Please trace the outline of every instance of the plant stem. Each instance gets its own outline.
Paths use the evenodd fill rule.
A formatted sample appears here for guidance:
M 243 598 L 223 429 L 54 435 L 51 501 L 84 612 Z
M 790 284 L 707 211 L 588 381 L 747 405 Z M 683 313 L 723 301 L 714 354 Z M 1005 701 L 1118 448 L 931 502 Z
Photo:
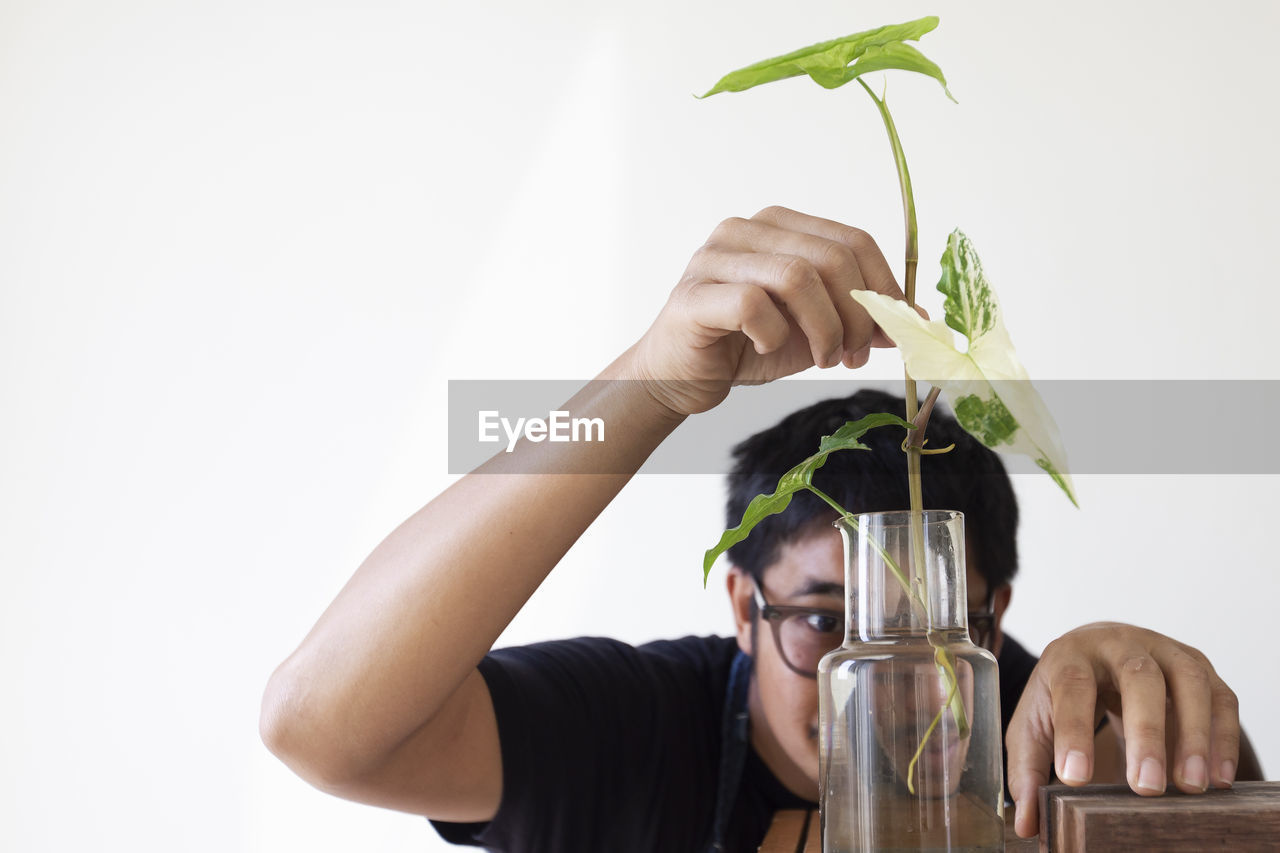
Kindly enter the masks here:
M 925 746 L 939 723 L 948 707 L 954 708 L 954 704 L 958 699 L 958 678 L 955 674 L 953 666 L 946 662 L 946 671 L 950 673 L 948 694 L 943 705 L 934 716 L 908 766 L 908 790 L 914 794 L 914 771 Z M 943 668 L 946 658 L 945 651 L 940 648 L 935 651 L 935 659 L 942 658 L 938 665 Z M 967 736 L 967 727 L 957 735 L 963 737 Z
M 866 541 L 872 545 L 902 588 L 909 602 L 926 626 L 926 638 L 935 651 L 935 660 L 941 677 L 948 687 L 947 697 L 922 738 L 908 767 L 907 786 L 910 793 L 915 794 L 914 772 L 920 756 L 945 712 L 950 709 L 957 724 L 957 733 L 960 738 L 968 737 L 969 725 L 963 703 L 958 692 L 958 678 L 956 674 L 954 658 L 934 629 L 929 609 L 927 584 L 914 585 L 884 546 L 871 536 L 866 536 Z M 853 515 L 827 494 L 810 483 L 805 488 L 829 505 L 849 524 L 859 530 Z M 937 389 L 933 390 L 927 405 L 931 408 Z
M 892 117 L 884 98 L 878 97 L 865 81 L 859 77 L 858 81 L 877 106 L 887 131 L 898 175 L 903 206 L 905 235 L 905 295 L 908 306 L 915 308 L 916 272 L 918 261 L 918 230 L 911 179 L 904 151 Z M 909 443 L 907 450 L 909 504 L 912 533 L 911 538 L 911 550 L 913 573 L 918 583 L 923 586 L 925 577 L 923 534 L 923 509 L 921 467 L 921 447 Z M 916 382 L 904 368 L 906 419 L 914 421 L 918 411 Z M 932 617 L 928 625 L 932 628 Z
M 867 540 L 877 552 L 903 589 L 908 598 L 920 611 L 920 615 L 927 623 L 928 615 L 927 606 L 899 565 L 883 545 L 868 535 Z M 839 513 L 841 518 L 856 529 L 860 530 L 852 514 L 818 488 L 809 484 L 807 488 Z
M 915 588 L 912 597 L 922 602 L 926 621 L 926 636 L 935 649 L 940 675 L 949 687 L 947 700 L 919 744 L 908 770 L 907 786 L 910 792 L 915 794 L 914 777 L 915 765 L 944 710 L 950 707 L 962 737 L 967 735 L 969 727 L 963 703 L 958 694 L 953 655 L 945 648 L 945 642 L 937 636 L 927 583 L 925 559 L 921 466 L 923 434 L 906 446 L 908 475 L 911 567 Z M 916 273 L 918 262 L 918 230 L 912 185 L 904 150 L 885 99 L 877 96 L 864 80 L 858 78 L 859 83 L 876 104 L 888 134 L 899 180 L 904 216 L 905 240 L 904 289 L 907 305 L 915 309 Z M 904 368 L 906 419 L 914 422 L 919 411 L 916 382 Z

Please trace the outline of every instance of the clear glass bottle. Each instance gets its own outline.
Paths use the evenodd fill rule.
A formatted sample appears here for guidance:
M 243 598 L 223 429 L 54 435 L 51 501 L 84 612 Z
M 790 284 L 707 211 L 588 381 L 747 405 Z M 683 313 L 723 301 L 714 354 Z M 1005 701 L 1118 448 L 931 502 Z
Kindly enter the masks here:
M 1002 746 L 997 663 L 992 653 L 973 645 L 968 635 L 963 516 L 958 512 L 929 510 L 913 529 L 909 512 L 853 514 L 837 522 L 846 543 L 846 631 L 843 646 L 825 655 L 819 666 L 822 850 L 826 853 L 865 851 L 1002 851 L 1004 847 Z M 920 566 L 912 553 L 924 555 Z

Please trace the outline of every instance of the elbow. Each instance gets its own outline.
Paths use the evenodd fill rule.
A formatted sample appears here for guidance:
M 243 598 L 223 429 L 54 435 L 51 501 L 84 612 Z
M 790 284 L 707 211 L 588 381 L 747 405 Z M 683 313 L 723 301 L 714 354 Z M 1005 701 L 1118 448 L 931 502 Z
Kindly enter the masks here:
M 297 691 L 282 672 L 283 666 L 271 676 L 264 692 L 261 704 L 259 720 L 259 734 L 263 743 L 269 751 L 296 772 L 307 763 L 307 752 L 304 748 L 308 740 L 302 733 L 303 719 L 297 699 Z
M 259 724 L 260 738 L 268 750 L 305 781 L 322 790 L 329 791 L 339 788 L 354 775 L 352 763 L 336 748 L 340 741 L 321 708 L 307 694 L 298 681 L 286 672 L 287 663 L 274 672 L 265 689 L 260 709 Z
M 270 752 L 285 763 L 291 765 L 290 757 L 296 752 L 296 721 L 290 712 L 287 692 L 279 682 L 279 671 L 268 682 L 261 703 L 259 719 L 259 734 L 263 743 Z

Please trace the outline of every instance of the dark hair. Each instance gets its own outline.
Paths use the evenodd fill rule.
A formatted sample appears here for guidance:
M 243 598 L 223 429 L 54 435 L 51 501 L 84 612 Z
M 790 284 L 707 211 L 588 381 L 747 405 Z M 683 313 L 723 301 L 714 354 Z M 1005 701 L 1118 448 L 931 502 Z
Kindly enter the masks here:
M 949 453 L 925 456 L 922 461 L 923 500 L 926 508 L 958 510 L 965 515 L 970 555 L 991 589 L 1010 582 L 1017 570 L 1016 534 L 1018 510 L 1011 483 L 998 456 L 967 433 L 940 406 L 935 408 L 927 428 L 928 448 L 941 448 L 954 443 L 956 448 Z M 734 465 L 728 477 L 727 527 L 737 526 L 752 497 L 775 490 L 779 476 L 816 451 L 822 436 L 833 433 L 846 422 L 879 412 L 904 415 L 905 399 L 879 391 L 862 390 L 849 397 L 825 400 L 789 415 L 778 424 L 746 439 L 733 449 Z M 901 449 L 904 430 L 886 425 L 868 431 L 860 440 L 872 450 L 834 452 L 814 476 L 812 483 L 852 513 L 909 509 L 905 453 Z M 766 518 L 728 552 L 732 563 L 760 581 L 765 570 L 777 559 L 781 547 L 835 520 L 836 512 L 811 493 L 802 490 L 783 513 Z

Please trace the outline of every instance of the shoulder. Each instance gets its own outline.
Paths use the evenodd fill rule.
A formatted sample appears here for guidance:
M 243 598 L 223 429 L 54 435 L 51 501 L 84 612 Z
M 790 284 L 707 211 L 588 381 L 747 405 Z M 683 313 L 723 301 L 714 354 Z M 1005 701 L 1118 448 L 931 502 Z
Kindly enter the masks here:
M 706 833 L 716 797 L 720 723 L 728 675 L 737 649 L 735 640 L 716 637 L 690 637 L 633 645 L 609 638 L 582 637 L 494 650 L 478 666 L 488 686 L 496 720 L 501 754 L 503 789 L 497 813 L 490 823 L 467 825 L 435 824 L 446 839 L 506 850 L 695 850 Z
M 714 636 L 704 637 L 687 636 L 679 639 L 654 641 L 637 647 L 636 651 L 652 664 L 674 668 L 684 668 L 709 672 L 723 669 L 727 671 L 739 650 L 735 638 Z
M 1007 670 L 1020 672 L 1025 670 L 1028 675 L 1038 661 L 1038 657 L 1031 653 L 1020 643 L 1007 634 L 1003 634 L 1000 652 L 998 660 L 1002 673 Z
M 537 643 L 492 651 L 480 664 L 480 670 L 492 692 L 502 692 L 519 684 L 549 688 L 590 685 L 599 689 L 611 685 L 625 690 L 628 684 L 637 687 L 701 685 L 705 688 L 722 688 L 738 646 L 732 638 L 691 636 L 673 640 L 661 640 L 634 646 L 612 638 L 586 637 Z
M 619 640 L 603 637 L 586 637 L 542 642 L 493 650 L 486 658 L 506 666 L 522 666 L 544 668 L 570 667 L 574 666 L 616 668 L 643 667 L 713 669 L 729 666 L 738 648 L 734 639 L 715 636 L 702 637 L 688 636 L 679 639 L 654 641 L 634 646 Z

